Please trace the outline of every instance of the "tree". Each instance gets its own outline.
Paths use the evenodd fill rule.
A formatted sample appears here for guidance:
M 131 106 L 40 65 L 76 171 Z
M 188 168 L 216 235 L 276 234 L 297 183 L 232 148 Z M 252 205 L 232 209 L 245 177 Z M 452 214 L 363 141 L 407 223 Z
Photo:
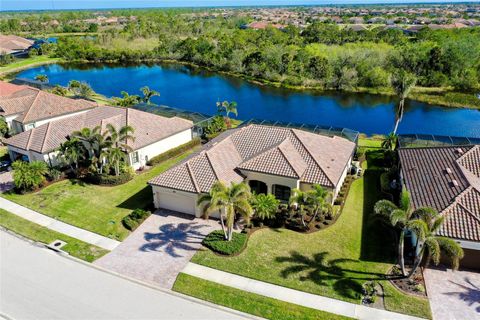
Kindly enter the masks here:
M 231 123 L 229 115 L 232 113 L 236 116 L 238 116 L 237 105 L 238 104 L 234 101 L 229 102 L 227 101 L 219 102 L 219 100 L 216 104 L 218 113 L 220 114 L 224 113 L 227 121 L 226 120 L 228 129 L 229 128 L 231 127 Z
M 387 150 L 391 150 L 392 151 L 396 149 L 398 137 L 395 133 L 392 132 L 386 136 L 381 145 L 383 149 Z
M 160 96 L 160 94 L 158 91 L 152 90 L 147 86 L 145 86 L 140 89 L 142 91 L 143 95 L 143 102 L 150 104 L 152 96 Z
M 107 124 L 106 128 L 107 128 L 108 135 L 107 139 L 111 142 L 114 147 L 120 148 L 127 152 L 131 152 L 132 148 L 129 145 L 129 140 L 133 142 L 136 138 L 132 134 L 136 131 L 132 126 L 128 125 L 123 126 L 118 129 L 111 124 Z
M 130 107 L 134 105 L 139 103 L 140 99 L 141 98 L 137 95 L 130 95 L 128 92 L 122 91 L 121 92 L 122 97 L 116 97 L 112 98 L 114 99 L 117 106 L 126 107 Z
M 446 254 L 452 261 L 452 269 L 456 270 L 459 266 L 459 260 L 463 258 L 464 254 L 463 250 L 458 243 L 451 239 L 435 235 L 444 223 L 444 217 L 439 214 L 434 208 L 423 208 L 418 210 L 417 211 L 417 219 L 413 221 L 419 226 L 416 232 L 417 239 L 416 252 L 413 268 L 412 269 L 408 276 L 410 277 L 415 274 L 415 272 L 423 260 L 425 253 L 427 253 L 427 265 L 432 259 L 435 265 L 439 264 L 442 252 Z
M 213 212 L 218 211 L 220 219 L 221 225 L 225 240 L 229 239 L 228 238 L 228 234 L 225 225 L 224 218 L 225 220 L 224 214 L 221 210 L 224 208 L 224 204 L 223 200 L 219 196 L 225 193 L 226 188 L 225 184 L 218 182 L 213 185 L 208 193 L 204 193 L 200 195 L 197 201 L 197 206 L 201 207 L 204 219 L 208 219 L 209 215 Z
M 404 241 L 407 230 L 411 230 L 417 233 L 421 233 L 421 226 L 416 218 L 425 208 L 421 208 L 416 210 L 412 210 L 409 193 L 405 191 L 402 192 L 399 206 L 388 200 L 379 200 L 374 207 L 374 212 L 385 217 L 393 227 L 396 227 L 400 229 L 400 234 L 398 244 L 398 259 L 403 275 L 406 276 L 407 274 L 405 270 L 404 255 Z
M 79 162 L 85 158 L 86 149 L 83 144 L 78 138 L 74 137 L 69 137 L 65 142 L 61 144 L 58 150 L 60 155 L 62 156 L 66 162 L 70 167 L 76 175 L 79 166 Z
M 200 196 L 196 204 L 204 206 L 204 211 L 206 218 L 212 212 L 220 210 L 223 210 L 226 218 L 226 240 L 231 242 L 234 222 L 237 214 L 239 214 L 248 222 L 253 213 L 253 210 L 250 204 L 251 193 L 248 185 L 244 183 L 236 183 L 232 182 L 230 186 L 226 186 L 223 182 L 218 181 L 212 186 L 213 193 L 206 196 Z
M 2 116 L 0 119 L 0 135 L 1 137 L 5 137 L 8 134 L 9 130 L 8 125 L 4 118 Z
M 38 81 L 43 83 L 47 83 L 48 81 L 48 76 L 43 74 L 37 74 L 34 79 Z
M 301 221 L 304 227 L 306 227 L 305 217 L 307 213 L 307 209 L 310 205 L 308 192 L 304 192 L 297 188 L 296 188 L 292 190 L 292 193 L 289 200 L 289 204 L 290 206 L 295 205 L 297 208 L 301 217 Z
M 66 96 L 68 92 L 67 88 L 63 87 L 59 85 L 57 85 L 50 91 L 54 94 L 61 96 Z
M 395 114 L 395 124 L 393 134 L 397 133 L 398 126 L 403 117 L 405 100 L 415 85 L 417 80 L 415 75 L 407 72 L 400 68 L 392 77 L 391 83 L 394 91 L 398 98 L 400 99 L 398 107 Z
M 83 82 L 82 81 L 78 87 L 75 91 L 77 96 L 82 97 L 80 98 L 88 99 L 92 97 L 94 93 L 93 89 L 92 89 L 88 83 Z
M 256 195 L 253 195 L 252 200 L 252 207 L 254 210 L 254 215 L 258 218 L 262 220 L 269 219 L 275 217 L 280 202 L 276 199 L 274 195 L 270 194 L 260 194 Z
M 311 221 L 315 221 L 316 217 L 320 212 L 332 210 L 331 204 L 328 199 L 331 198 L 331 193 L 321 186 L 317 184 L 314 184 L 311 191 L 310 189 L 307 193 L 308 201 L 313 207 L 314 214 Z
M 68 84 L 68 88 L 69 90 L 73 90 L 79 87 L 81 83 L 79 82 L 81 81 L 75 80 L 70 80 Z
M 125 160 L 126 156 L 126 154 L 122 148 L 118 147 L 112 147 L 106 151 L 106 156 L 108 160 L 109 163 L 113 164 L 116 177 L 120 175 L 120 163 Z
M 48 169 L 46 163 L 42 161 L 25 162 L 23 161 L 15 161 L 12 165 L 14 170 L 13 175 L 14 182 L 16 187 L 21 190 L 32 190 L 38 188 L 45 180 L 45 176 L 48 172 Z

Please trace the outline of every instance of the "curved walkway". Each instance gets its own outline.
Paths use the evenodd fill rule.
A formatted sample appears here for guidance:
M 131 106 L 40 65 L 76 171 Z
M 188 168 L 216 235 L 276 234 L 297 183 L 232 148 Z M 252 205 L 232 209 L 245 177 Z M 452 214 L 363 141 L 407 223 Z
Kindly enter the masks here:
M 121 242 L 100 235 L 74 226 L 57 220 L 32 210 L 17 204 L 2 197 L 0 197 L 0 208 L 4 209 L 18 216 L 52 230 L 56 231 L 85 242 L 111 251 L 117 247 Z
M 232 274 L 189 262 L 182 272 L 199 278 L 239 289 L 245 291 L 261 295 L 283 301 L 311 308 L 357 319 L 374 320 L 419 320 L 419 318 L 389 311 L 371 308 L 361 305 L 321 296 L 300 291 L 252 279 Z

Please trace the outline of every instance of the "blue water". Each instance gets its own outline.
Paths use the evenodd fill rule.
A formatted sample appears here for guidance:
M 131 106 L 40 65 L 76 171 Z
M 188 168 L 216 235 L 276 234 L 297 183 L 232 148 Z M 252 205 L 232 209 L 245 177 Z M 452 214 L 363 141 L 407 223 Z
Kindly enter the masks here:
M 389 97 L 365 94 L 357 94 L 301 92 L 252 84 L 242 80 L 180 65 L 171 64 L 155 65 L 132 65 L 52 64 L 23 71 L 17 76 L 32 79 L 38 74 L 46 74 L 52 84 L 66 85 L 73 79 L 88 82 L 96 92 L 109 96 L 119 96 L 122 90 L 134 94 L 142 94 L 138 89 L 145 85 L 160 92 L 162 96 L 153 98 L 152 102 L 176 108 L 210 114 L 216 111 L 215 103 L 219 100 L 233 100 L 238 102 L 239 119 L 260 119 L 350 128 L 368 134 L 378 133 L 385 134 L 393 129 L 395 100 Z M 439 107 L 413 101 L 407 101 L 405 115 L 399 127 L 398 133 L 409 133 L 480 137 L 480 110 L 459 109 Z

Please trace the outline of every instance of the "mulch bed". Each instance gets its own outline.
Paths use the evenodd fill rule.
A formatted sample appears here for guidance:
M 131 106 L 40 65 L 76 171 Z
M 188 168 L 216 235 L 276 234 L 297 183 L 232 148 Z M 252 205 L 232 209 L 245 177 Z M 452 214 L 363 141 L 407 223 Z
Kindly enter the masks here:
M 413 295 L 426 298 L 427 297 L 425 284 L 422 269 L 418 268 L 413 276 L 409 278 L 404 277 L 400 277 L 398 271 L 395 270 L 399 267 L 395 266 L 389 271 L 389 276 L 391 276 L 390 281 L 396 288 L 403 292 L 407 294 Z M 408 274 L 412 268 L 405 267 Z

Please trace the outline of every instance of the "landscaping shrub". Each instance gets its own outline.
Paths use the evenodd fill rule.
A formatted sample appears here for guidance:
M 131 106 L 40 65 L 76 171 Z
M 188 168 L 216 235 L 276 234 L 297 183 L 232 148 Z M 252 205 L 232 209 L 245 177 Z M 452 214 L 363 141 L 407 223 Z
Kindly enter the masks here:
M 227 255 L 232 255 L 238 253 L 245 247 L 248 237 L 248 235 L 244 233 L 233 233 L 231 241 L 225 241 L 223 230 L 216 230 L 207 235 L 203 241 L 202 244 L 213 251 L 220 254 Z
M 13 177 L 14 183 L 17 190 L 21 192 L 33 190 L 37 188 L 43 184 L 46 180 L 45 175 L 47 174 L 48 170 L 46 163 L 42 161 L 25 162 L 23 161 L 16 161 L 12 164 L 13 170 L 14 168 Z
M 93 184 L 102 185 L 107 185 L 112 186 L 119 185 L 125 183 L 129 181 L 133 178 L 134 174 L 131 171 L 121 172 L 119 176 L 103 174 L 102 175 L 98 174 L 93 174 L 91 173 L 87 175 L 86 180 L 88 182 Z
M 125 227 L 127 229 L 131 231 L 135 230 L 145 219 L 149 217 L 151 213 L 148 211 L 141 209 L 136 209 L 122 219 L 122 223 Z
M 150 159 L 147 163 L 150 166 L 156 165 L 171 158 L 175 157 L 196 146 L 200 145 L 201 141 L 200 138 L 195 138 L 190 141 L 186 143 L 154 157 Z

